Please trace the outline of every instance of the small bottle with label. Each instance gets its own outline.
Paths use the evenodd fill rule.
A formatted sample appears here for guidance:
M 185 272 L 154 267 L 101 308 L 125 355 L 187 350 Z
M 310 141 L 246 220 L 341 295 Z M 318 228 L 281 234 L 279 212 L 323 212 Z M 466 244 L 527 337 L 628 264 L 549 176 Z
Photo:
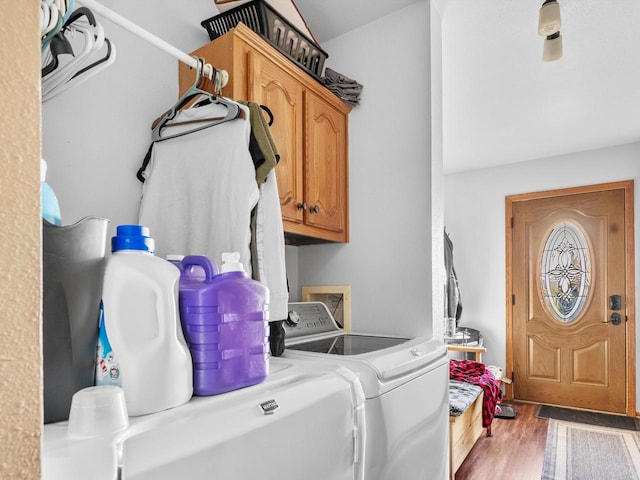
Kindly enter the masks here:
M 61 214 L 58 199 L 52 187 L 46 182 L 47 164 L 45 160 L 41 158 L 41 169 L 40 173 L 41 183 L 41 202 L 42 218 L 53 225 L 59 226 L 62 224 L 61 219 Z

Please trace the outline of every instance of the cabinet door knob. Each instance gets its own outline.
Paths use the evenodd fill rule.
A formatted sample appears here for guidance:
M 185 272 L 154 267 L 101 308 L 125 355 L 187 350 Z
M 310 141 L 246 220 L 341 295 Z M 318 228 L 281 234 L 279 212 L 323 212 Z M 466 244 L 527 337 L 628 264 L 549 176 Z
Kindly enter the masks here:
M 311 207 L 310 210 L 311 213 L 319 213 L 320 211 L 320 210 L 319 206 L 315 205 Z
M 307 205 L 306 202 L 302 202 L 304 203 L 298 203 L 297 205 L 297 209 L 300 210 L 305 210 L 307 209 Z

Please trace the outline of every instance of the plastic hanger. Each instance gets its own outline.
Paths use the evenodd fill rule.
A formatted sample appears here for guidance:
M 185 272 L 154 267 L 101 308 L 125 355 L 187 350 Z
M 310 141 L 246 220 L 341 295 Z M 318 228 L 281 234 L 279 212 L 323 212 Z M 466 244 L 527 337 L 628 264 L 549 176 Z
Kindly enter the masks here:
M 58 10 L 60 15 L 63 20 L 64 21 L 67 15 L 67 9 L 66 2 L 63 1 L 65 0 L 57 0 L 53 3 Z
M 55 70 L 58 66 L 58 60 L 57 56 L 61 53 L 68 53 L 75 57 L 75 53 L 66 34 L 70 34 L 73 37 L 76 31 L 74 23 L 80 20 L 81 17 L 86 17 L 89 27 L 97 28 L 97 23 L 93 14 L 90 10 L 85 7 L 80 7 L 70 15 L 68 19 L 57 30 L 53 30 L 47 34 L 47 38 L 43 39 L 43 50 L 56 37 L 58 44 L 53 52 L 51 48 L 43 54 L 43 62 L 48 61 L 53 57 L 54 65 L 49 64 L 43 68 L 42 73 L 43 78 L 47 76 Z M 62 21 L 63 16 L 58 16 L 58 24 Z M 92 45 L 85 43 L 85 48 Z
M 95 43 L 93 32 L 87 28 L 76 26 L 66 29 L 59 35 L 65 35 L 72 49 L 71 56 L 65 63 L 59 62 L 53 69 L 47 67 L 43 68 L 42 83 L 43 94 L 61 84 L 73 75 L 73 72 L 79 63 L 83 62 L 86 57 L 90 55 Z M 52 56 L 57 52 L 50 49 L 45 57 L 46 59 Z M 80 39 L 83 43 L 80 46 Z M 59 40 L 61 45 L 63 40 Z M 61 60 L 58 55 L 57 60 Z
M 241 110 L 239 105 L 231 100 L 218 96 L 200 88 L 205 78 L 203 74 L 204 64 L 202 59 L 195 57 L 197 61 L 196 74 L 196 78 L 194 83 L 172 108 L 166 112 L 153 123 L 152 128 L 152 141 L 157 142 L 181 136 L 230 121 L 239 117 Z M 202 95 L 207 103 L 213 103 L 223 105 L 227 108 L 227 113 L 225 117 L 217 118 L 199 119 L 190 123 L 197 123 L 206 122 L 206 124 L 178 133 L 164 136 L 160 133 L 164 127 L 171 127 L 170 121 L 175 118 L 179 111 L 192 100 Z M 187 122 L 176 122 L 173 126 L 181 124 L 183 125 Z M 201 100 L 198 104 L 202 104 Z
M 54 89 L 46 95 L 43 95 L 43 101 L 46 101 L 63 92 L 70 88 L 78 85 L 90 78 L 94 75 L 115 62 L 116 54 L 115 46 L 109 39 L 105 38 L 104 43 L 106 46 L 106 52 L 104 56 L 96 61 L 76 71 L 71 78 L 64 83 Z
M 49 18 L 49 22 L 45 28 L 43 33 L 46 35 L 54 29 L 58 23 L 59 19 L 61 20 L 60 12 L 56 6 L 52 4 L 48 5 L 50 12 Z
M 42 69 L 42 100 L 46 101 L 74 85 L 78 85 L 115 61 L 115 47 L 105 36 L 103 27 L 97 23 L 92 12 L 87 7 L 81 7 L 72 12 L 65 23 L 62 31 L 52 40 L 48 50 L 43 59 L 51 61 Z M 59 67 L 59 56 L 66 53 L 73 57 Z M 80 52 L 74 52 L 73 47 L 80 48 Z M 80 45 L 80 40 L 84 40 L 84 44 Z M 70 40 L 74 40 L 73 45 Z
M 56 7 L 53 5 L 49 5 L 48 7 L 50 11 L 49 24 L 45 28 L 42 33 L 41 48 L 43 51 L 48 45 L 54 36 L 58 34 L 63 27 L 63 19 Z
M 41 37 L 44 37 L 46 35 L 49 23 L 51 16 L 51 11 L 49 6 L 45 3 L 41 3 L 40 20 L 40 27 Z
M 93 49 L 96 44 L 96 40 L 104 42 L 104 35 L 102 39 L 94 37 L 94 32 L 90 27 L 82 26 L 79 22 L 71 27 L 65 27 L 65 33 L 69 33 L 78 32 L 84 40 L 84 43 L 81 51 L 76 53 L 71 61 L 57 68 L 48 75 L 42 78 L 42 91 L 43 97 L 49 93 L 55 88 L 61 85 L 72 77 L 79 64 L 81 66 L 91 54 Z
M 88 76 L 84 73 L 91 70 L 92 74 L 96 73 L 101 70 L 107 66 L 111 65 L 115 60 L 115 46 L 109 39 L 105 38 L 104 41 L 107 47 L 107 50 L 104 56 L 96 61 L 78 70 L 70 79 L 74 79 L 81 75 Z
M 66 22 L 71 14 L 72 14 L 74 7 L 74 0 L 66 0 L 62 3 L 64 3 L 66 10 L 66 12 L 63 17 L 63 21 Z
M 194 83 L 190 88 L 178 101 L 172 108 L 155 121 L 152 126 L 152 140 L 155 142 L 184 135 L 227 122 L 242 116 L 242 111 L 237 103 L 225 98 L 221 96 L 218 96 L 200 88 L 205 78 L 209 78 L 217 90 L 219 85 L 217 76 L 218 71 L 209 65 L 214 73 L 214 78 L 206 77 L 203 75 L 204 65 L 203 59 L 193 57 L 197 59 L 196 78 Z M 204 97 L 196 103 L 194 103 L 190 108 L 212 103 L 223 105 L 227 108 L 227 113 L 224 117 L 204 118 L 178 122 L 169 123 L 178 113 L 184 106 L 197 97 Z M 163 127 L 169 127 L 204 122 L 208 124 L 175 134 L 162 136 L 161 131 Z
M 41 75 L 43 77 L 47 76 L 57 68 L 59 64 L 59 56 L 63 54 L 74 55 L 73 49 L 67 37 L 63 33 L 59 33 L 54 37 L 52 38 L 49 46 L 49 50 L 51 59 L 49 63 L 42 68 Z
M 62 30 L 64 25 L 72 13 L 74 4 L 74 0 L 41 0 L 40 24 L 41 40 L 41 49 L 44 50 L 58 33 Z

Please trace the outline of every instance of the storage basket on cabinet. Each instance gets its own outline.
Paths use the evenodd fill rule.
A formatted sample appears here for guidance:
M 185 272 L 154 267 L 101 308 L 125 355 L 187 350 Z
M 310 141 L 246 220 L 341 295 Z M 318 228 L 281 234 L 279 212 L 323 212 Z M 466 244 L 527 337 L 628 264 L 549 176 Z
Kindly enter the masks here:
M 262 36 L 281 52 L 296 63 L 317 80 L 321 81 L 324 64 L 328 54 L 302 33 L 274 9 L 263 0 L 253 0 L 230 10 L 226 12 L 202 21 L 201 24 L 207 31 L 211 40 L 215 39 L 224 34 L 241 22 Z

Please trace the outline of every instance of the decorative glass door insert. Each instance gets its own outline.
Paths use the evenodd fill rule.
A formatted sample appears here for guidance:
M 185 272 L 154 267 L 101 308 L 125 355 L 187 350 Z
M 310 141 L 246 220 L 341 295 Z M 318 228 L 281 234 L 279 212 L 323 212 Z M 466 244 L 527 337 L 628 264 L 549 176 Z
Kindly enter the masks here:
M 585 237 L 577 225 L 567 221 L 563 221 L 554 226 L 544 245 L 541 263 L 541 278 L 540 287 L 544 305 L 551 316 L 560 322 L 567 323 L 574 321 L 580 314 L 587 302 L 591 281 L 591 255 Z

